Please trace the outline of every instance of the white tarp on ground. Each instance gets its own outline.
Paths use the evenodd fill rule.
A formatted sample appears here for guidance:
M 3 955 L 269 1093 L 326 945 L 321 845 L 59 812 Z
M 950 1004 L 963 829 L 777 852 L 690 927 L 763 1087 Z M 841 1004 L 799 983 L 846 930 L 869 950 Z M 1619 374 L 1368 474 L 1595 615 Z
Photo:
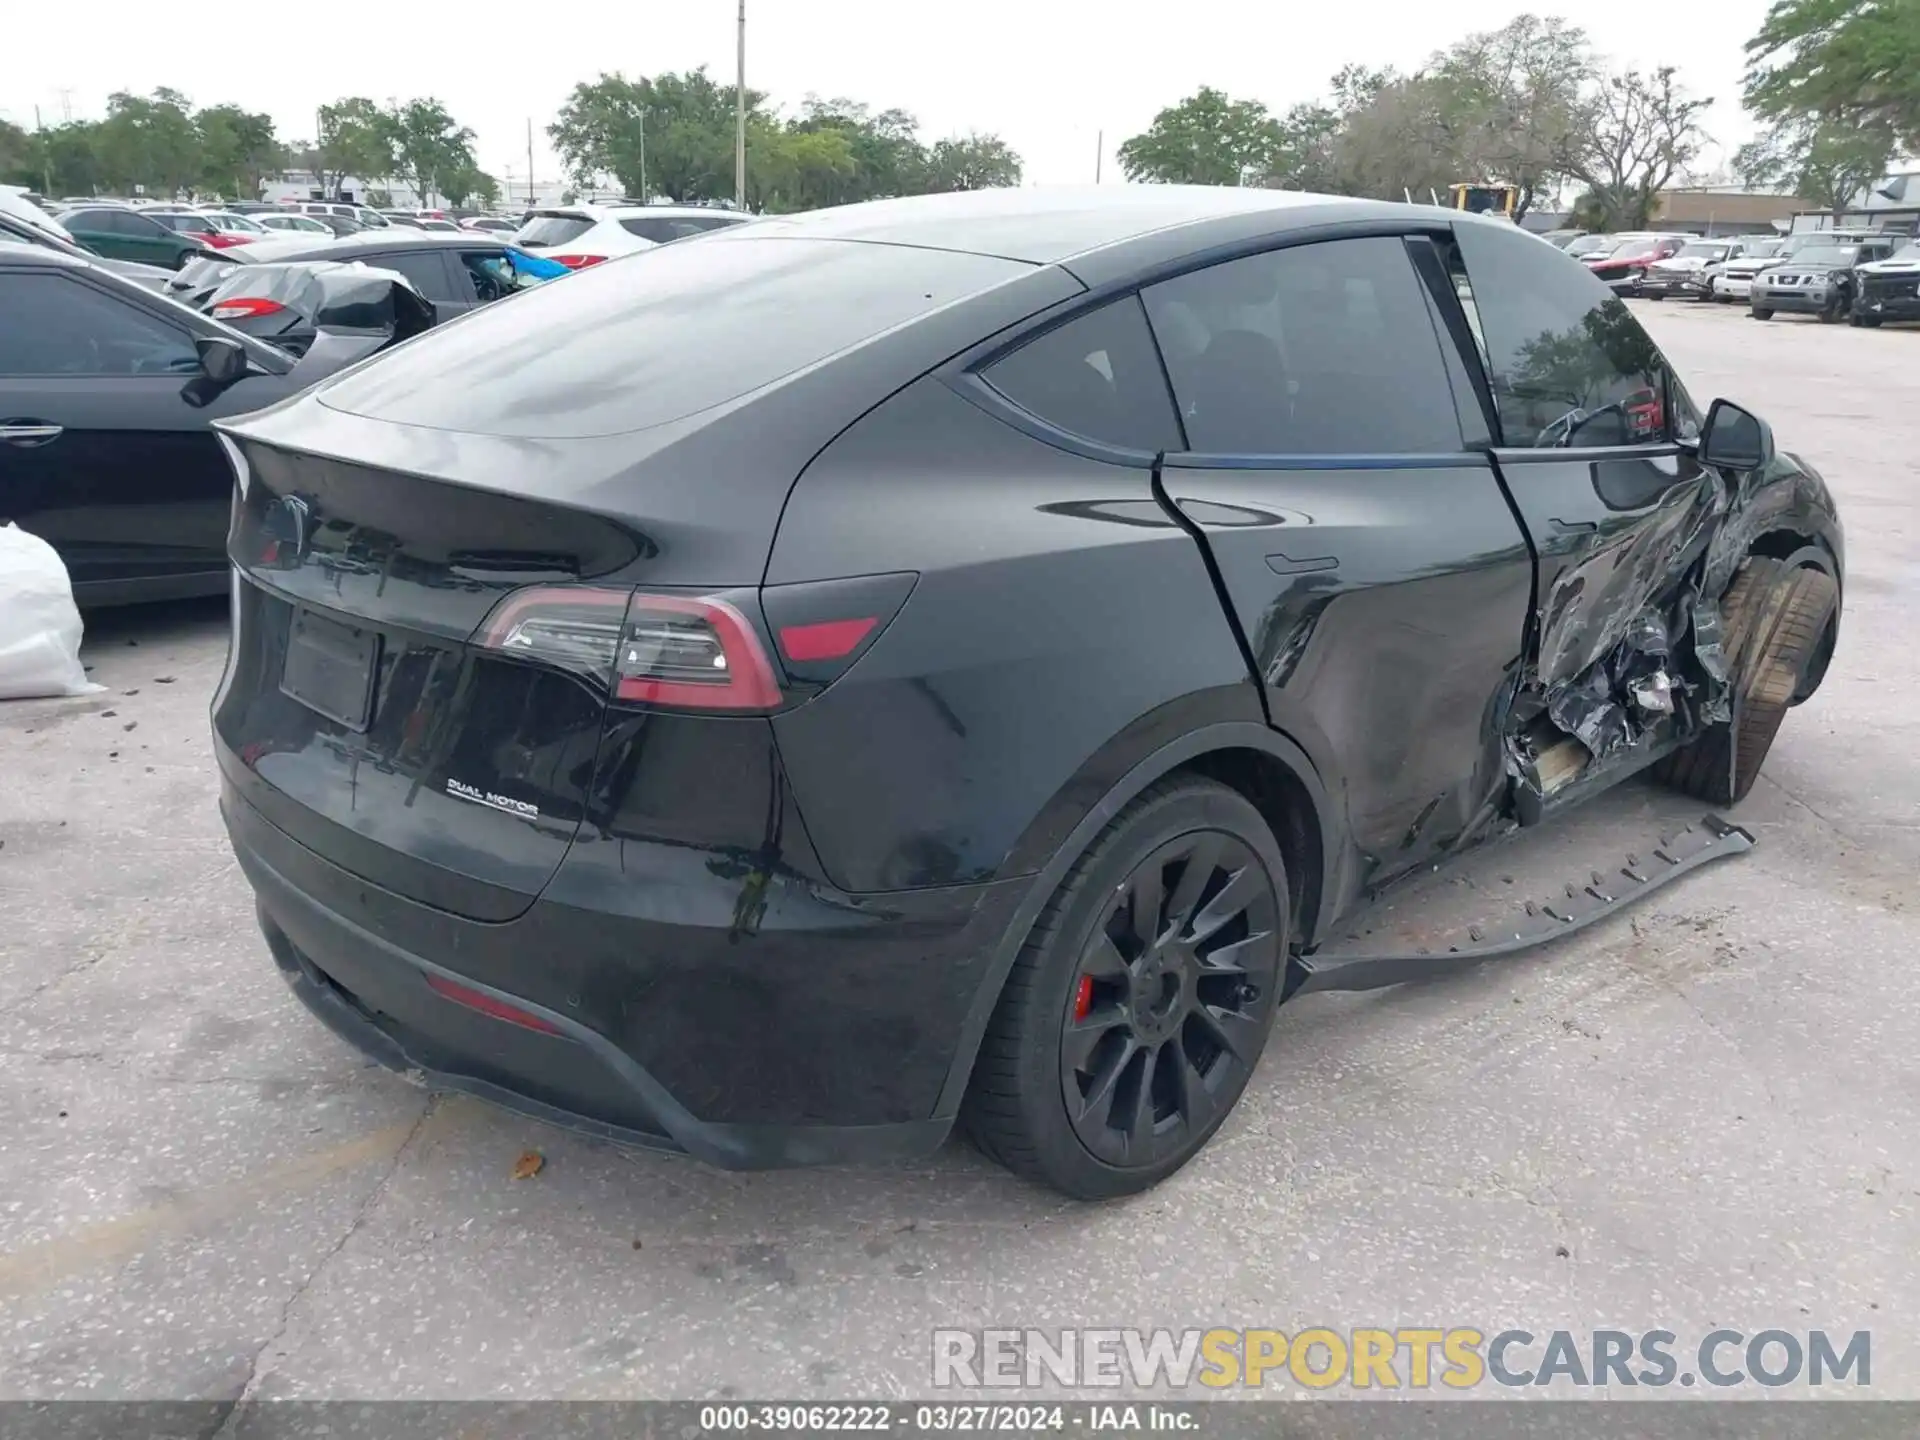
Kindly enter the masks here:
M 79 655 L 83 627 L 65 567 L 51 545 L 11 524 L 0 528 L 0 700 L 89 694 L 104 688 L 88 682 Z

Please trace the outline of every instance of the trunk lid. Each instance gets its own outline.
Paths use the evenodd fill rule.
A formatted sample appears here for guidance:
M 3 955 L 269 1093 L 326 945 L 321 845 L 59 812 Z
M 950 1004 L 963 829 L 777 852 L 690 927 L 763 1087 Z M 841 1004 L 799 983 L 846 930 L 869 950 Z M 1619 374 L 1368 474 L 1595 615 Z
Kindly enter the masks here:
M 604 711 L 604 696 L 571 675 L 504 659 L 469 645 L 469 638 L 504 594 L 526 584 L 565 584 L 628 572 L 643 551 L 643 541 L 611 521 L 568 508 L 239 440 L 237 450 L 249 474 L 229 538 L 237 573 L 232 653 L 212 718 L 226 769 L 245 798 L 281 828 L 343 868 L 442 909 L 485 920 L 509 920 L 530 906 L 568 851 L 586 804 Z

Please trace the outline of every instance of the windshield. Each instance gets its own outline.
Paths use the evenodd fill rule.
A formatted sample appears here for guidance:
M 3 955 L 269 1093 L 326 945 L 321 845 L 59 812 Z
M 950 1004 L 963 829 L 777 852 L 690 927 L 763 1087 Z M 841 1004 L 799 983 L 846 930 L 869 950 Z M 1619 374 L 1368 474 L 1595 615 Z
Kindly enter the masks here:
M 218 233 L 217 226 L 205 216 L 179 213 L 155 213 L 150 216 L 168 228 L 181 233 L 205 234 Z
M 1852 266 L 1857 256 L 1859 247 L 1849 246 L 1813 246 L 1801 250 L 1792 256 L 1793 263 L 1810 267 L 1829 266 L 1833 267 Z
M 232 213 L 222 212 L 209 217 L 220 230 L 228 232 L 249 233 L 265 233 L 262 225 L 247 217 Z
M 1603 253 L 1615 242 L 1610 237 L 1589 235 L 1573 239 L 1566 247 L 1566 253 L 1572 256 L 1580 256 Z
M 1898 261 L 1906 263 L 1920 263 L 1920 240 L 1909 243 L 1887 258 L 1893 261 Z
M 1688 244 L 1680 250 L 1675 258 L 1698 258 L 1714 261 L 1725 259 L 1731 247 L 1723 244 Z
M 1658 241 L 1643 238 L 1628 240 L 1620 243 L 1609 254 L 1608 258 L 1632 258 L 1654 254 L 1660 246 Z

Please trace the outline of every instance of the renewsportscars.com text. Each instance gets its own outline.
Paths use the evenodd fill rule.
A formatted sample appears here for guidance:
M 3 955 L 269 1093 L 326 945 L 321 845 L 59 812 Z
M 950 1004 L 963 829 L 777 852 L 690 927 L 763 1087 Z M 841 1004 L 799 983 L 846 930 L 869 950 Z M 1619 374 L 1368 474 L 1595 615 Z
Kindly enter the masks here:
M 1666 1330 L 1485 1330 L 1471 1327 L 1315 1328 L 1289 1333 L 1276 1330 L 983 1329 L 934 1331 L 931 1380 L 936 1388 L 1036 1388 L 1042 1386 L 1224 1389 L 1278 1386 L 1470 1390 L 1488 1385 L 1586 1390 L 1611 1387 L 1870 1386 L 1872 1337 L 1869 1332 L 1716 1329 L 1693 1341 Z

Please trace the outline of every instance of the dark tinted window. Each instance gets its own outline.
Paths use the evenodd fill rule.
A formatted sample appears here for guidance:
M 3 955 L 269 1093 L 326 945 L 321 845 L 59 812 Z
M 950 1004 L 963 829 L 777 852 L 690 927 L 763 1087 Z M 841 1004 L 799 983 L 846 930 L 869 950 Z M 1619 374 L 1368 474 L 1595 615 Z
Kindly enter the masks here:
M 1513 231 L 1482 224 L 1462 225 L 1455 232 L 1466 275 L 1459 286 L 1481 344 L 1506 445 L 1515 447 L 1602 446 L 1662 439 L 1666 429 L 1662 408 L 1664 360 L 1625 304 L 1583 266 Z
M 126 376 L 192 373 L 200 364 L 190 336 L 134 305 L 64 275 L 0 275 L 0 312 L 7 320 L 0 328 L 0 375 L 21 376 L 72 375 Z
M 522 229 L 517 237 L 520 244 L 528 248 L 542 248 L 569 243 L 593 227 L 594 221 L 583 215 L 567 212 L 542 212 L 534 215 Z
M 392 251 L 358 257 L 370 265 L 395 271 L 406 277 L 420 294 L 429 300 L 446 301 L 456 298 L 440 250 L 433 249 L 419 252 Z
M 618 222 L 623 230 L 638 237 L 662 244 L 740 222 L 723 217 L 669 217 L 636 216 L 623 218 Z
M 148 222 L 128 211 L 113 209 L 93 209 L 73 212 L 62 220 L 69 230 L 129 236 L 146 236 L 152 233 L 152 222 Z
M 721 405 L 927 313 L 1032 272 L 1030 265 L 997 257 L 922 248 L 737 235 L 609 262 L 526 292 L 510 303 L 483 307 L 458 324 L 431 332 L 321 391 L 322 404 L 378 418 L 467 432 L 538 437 L 577 437 L 630 433 Z
M 1183 441 L 1139 300 L 1131 296 L 1097 309 L 1049 332 L 996 362 L 983 375 L 1001 394 L 1047 423 L 1085 438 L 1121 448 L 1149 452 L 1182 449 Z
M 1415 274 L 1400 239 L 1373 238 L 1323 243 L 1270 252 L 1214 266 L 1152 287 L 1143 294 L 1194 452 L 1221 454 L 1390 454 L 1455 452 L 1462 443 L 1439 343 Z M 1554 250 L 1525 237 L 1523 242 L 1564 263 Z

